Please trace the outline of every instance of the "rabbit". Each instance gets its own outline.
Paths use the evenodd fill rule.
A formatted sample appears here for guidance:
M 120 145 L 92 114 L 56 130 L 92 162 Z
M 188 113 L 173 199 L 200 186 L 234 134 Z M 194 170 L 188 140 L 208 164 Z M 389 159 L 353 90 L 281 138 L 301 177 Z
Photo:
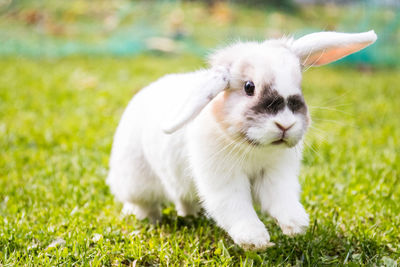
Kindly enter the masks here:
M 259 42 L 239 42 L 216 51 L 209 56 L 209 68 L 189 73 L 166 75 L 140 91 L 132 98 L 123 114 L 115 134 L 110 159 L 110 166 L 107 183 L 116 199 L 123 203 L 122 213 L 135 215 L 137 219 L 148 218 L 154 222 L 160 219 L 162 203 L 173 202 L 179 216 L 197 215 L 201 208 L 220 227 L 225 230 L 236 244 L 246 250 L 262 250 L 272 245 L 268 231 L 257 215 L 252 203 L 258 203 L 263 214 L 267 214 L 276 220 L 285 235 L 302 234 L 308 227 L 309 217 L 299 200 L 300 188 L 298 178 L 302 157 L 302 141 L 311 121 L 307 106 L 301 90 L 302 70 L 307 67 L 324 65 L 358 51 L 375 42 L 377 37 L 374 31 L 359 33 L 320 32 L 306 35 L 296 40 L 289 38 L 276 39 Z

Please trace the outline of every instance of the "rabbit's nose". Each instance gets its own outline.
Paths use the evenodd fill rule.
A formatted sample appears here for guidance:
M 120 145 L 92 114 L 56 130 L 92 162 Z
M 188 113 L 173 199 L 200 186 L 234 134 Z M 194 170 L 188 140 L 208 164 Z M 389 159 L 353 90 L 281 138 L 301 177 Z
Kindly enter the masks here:
M 274 122 L 277 127 L 284 132 L 288 130 L 293 127 L 295 123 L 289 124 L 283 125 L 285 124 L 276 121 Z

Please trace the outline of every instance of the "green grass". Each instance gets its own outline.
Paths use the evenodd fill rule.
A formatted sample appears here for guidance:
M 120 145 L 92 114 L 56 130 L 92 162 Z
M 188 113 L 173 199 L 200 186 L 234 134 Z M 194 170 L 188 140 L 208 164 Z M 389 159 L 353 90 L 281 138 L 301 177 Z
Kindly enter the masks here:
M 135 58 L 68 58 L 56 60 L 44 60 L 9 58 L 0 61 L 0 265 L 8 266 L 21 265 L 129 265 L 135 262 L 139 265 L 242 265 L 251 266 L 280 264 L 285 265 L 358 265 L 362 264 L 393 266 L 400 263 L 400 119 L 400 92 L 398 84 L 399 70 L 379 70 L 372 72 L 362 72 L 346 68 L 316 68 L 305 73 L 303 90 L 312 112 L 314 123 L 307 137 L 301 181 L 303 187 L 302 200 L 311 217 L 311 226 L 305 235 L 290 238 L 283 235 L 271 219 L 262 216 L 276 246 L 259 253 L 245 252 L 236 246 L 225 233 L 205 218 L 178 218 L 172 206 L 164 207 L 162 224 L 157 226 L 120 215 L 121 205 L 114 201 L 105 183 L 108 159 L 114 131 L 124 108 L 133 94 L 143 86 L 165 73 L 192 70 L 202 66 L 202 61 L 194 57 L 157 57 L 149 55 Z M 58 239 L 61 244 L 53 247 L 48 245 Z

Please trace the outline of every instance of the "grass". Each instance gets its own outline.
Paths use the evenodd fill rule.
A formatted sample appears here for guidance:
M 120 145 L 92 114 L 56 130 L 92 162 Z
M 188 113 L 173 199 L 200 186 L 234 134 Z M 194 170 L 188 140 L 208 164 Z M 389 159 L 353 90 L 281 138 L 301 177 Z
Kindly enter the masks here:
M 283 235 L 271 219 L 262 217 L 276 246 L 259 253 L 245 252 L 236 246 L 225 233 L 205 218 L 178 218 L 172 206 L 164 207 L 162 224 L 157 226 L 120 215 L 121 205 L 114 201 L 105 183 L 109 155 L 113 134 L 122 112 L 132 95 L 145 85 L 165 73 L 192 70 L 202 66 L 202 60 L 192 56 L 164 57 L 146 55 L 134 58 L 68 58 L 53 60 L 10 58 L 0 60 L 0 266 L 33 265 L 134 265 L 233 265 L 247 266 L 272 265 L 375 265 L 394 266 L 400 263 L 400 148 L 399 105 L 400 93 L 398 82 L 400 70 L 379 70 L 371 72 L 361 72 L 351 68 L 315 68 L 305 73 L 303 90 L 312 112 L 314 123 L 307 137 L 303 168 L 300 179 L 303 187 L 302 200 L 311 217 L 311 226 L 305 235 L 290 238 Z

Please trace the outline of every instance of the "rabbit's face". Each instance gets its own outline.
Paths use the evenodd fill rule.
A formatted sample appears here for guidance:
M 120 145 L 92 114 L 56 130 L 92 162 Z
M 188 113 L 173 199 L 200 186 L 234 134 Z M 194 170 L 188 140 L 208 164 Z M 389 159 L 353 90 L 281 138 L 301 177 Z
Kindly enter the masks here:
M 301 68 L 298 57 L 283 45 L 263 43 L 255 45 L 244 53 L 234 55 L 235 60 L 231 62 L 229 69 L 231 75 L 230 88 L 217 97 L 214 102 L 213 109 L 215 117 L 225 131 L 232 136 L 239 136 L 253 145 L 279 145 L 293 147 L 301 140 L 307 129 L 310 121 L 308 110 L 301 89 Z

